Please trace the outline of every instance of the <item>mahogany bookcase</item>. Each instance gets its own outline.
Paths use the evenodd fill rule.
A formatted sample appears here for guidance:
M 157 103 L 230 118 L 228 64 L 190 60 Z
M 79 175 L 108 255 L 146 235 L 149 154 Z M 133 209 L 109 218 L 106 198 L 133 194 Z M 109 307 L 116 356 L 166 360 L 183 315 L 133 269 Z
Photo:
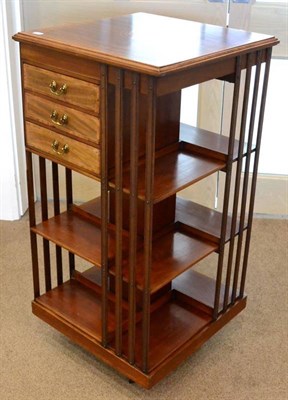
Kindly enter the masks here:
M 262 127 L 272 46 L 279 42 L 274 37 L 150 14 L 138 13 L 85 24 L 69 25 L 15 34 L 14 39 L 20 42 L 23 94 L 34 292 L 33 313 L 130 379 L 147 388 L 151 387 L 175 368 L 243 309 L 246 304 L 245 286 Z M 234 85 L 229 135 L 224 136 L 180 123 L 181 89 L 213 79 L 221 79 Z M 179 191 L 219 171 L 225 175 L 224 201 L 222 213 L 177 196 Z M 78 206 L 73 201 L 73 170 L 101 182 L 101 196 Z M 39 160 L 41 204 L 41 221 L 36 222 L 32 155 Z M 212 253 L 219 255 L 214 268 L 215 280 L 191 268 Z M 66 211 L 60 212 L 59 164 L 65 167 Z M 47 167 L 52 164 L 53 216 L 48 215 Z M 77 271 L 75 254 L 90 264 L 84 272 Z M 38 262 L 39 237 L 43 237 L 43 266 Z M 63 282 L 64 268 L 69 268 L 70 279 Z M 69 266 L 63 262 L 62 253 L 68 251 Z M 56 261 L 49 253 L 56 244 Z M 51 278 L 55 270 L 57 278 L 54 285 Z M 248 174 L 253 165 L 251 181 Z M 44 287 L 39 283 L 44 275 Z M 224 259 L 225 248 L 228 256 Z

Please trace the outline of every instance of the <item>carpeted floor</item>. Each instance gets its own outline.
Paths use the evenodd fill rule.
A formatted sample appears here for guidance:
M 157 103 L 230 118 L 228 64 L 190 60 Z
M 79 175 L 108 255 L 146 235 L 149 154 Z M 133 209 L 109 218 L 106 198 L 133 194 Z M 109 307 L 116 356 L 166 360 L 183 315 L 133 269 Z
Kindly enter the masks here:
M 247 284 L 248 306 L 244 311 L 183 364 L 173 373 L 149 391 L 140 388 L 134 384 L 129 384 L 126 379 L 71 342 L 65 337 L 32 315 L 30 303 L 32 295 L 30 250 L 28 228 L 27 214 L 20 222 L 0 222 L 1 246 L 0 305 L 1 309 L 0 344 L 1 363 L 0 368 L 0 400 L 97 400 L 147 399 L 158 400 L 165 399 L 194 400 L 286 400 L 288 396 L 287 377 L 288 350 L 287 345 L 287 304 L 288 228 L 287 220 L 255 220 L 253 232 Z

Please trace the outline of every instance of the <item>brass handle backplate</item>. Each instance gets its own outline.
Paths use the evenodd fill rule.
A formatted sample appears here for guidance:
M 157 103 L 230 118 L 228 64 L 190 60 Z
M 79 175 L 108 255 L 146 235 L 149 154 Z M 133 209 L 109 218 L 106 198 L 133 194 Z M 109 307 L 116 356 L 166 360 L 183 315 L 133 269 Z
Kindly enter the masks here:
M 56 81 L 53 80 L 49 85 L 50 90 L 54 95 L 59 96 L 65 94 L 66 94 L 68 88 L 66 83 L 65 85 L 65 82 L 58 90 L 58 85 Z
M 56 140 L 54 140 L 51 145 L 53 151 L 59 155 L 61 155 L 65 154 L 69 152 L 69 148 L 68 144 L 64 144 L 60 150 L 59 149 L 59 142 Z
M 55 124 L 60 126 L 67 125 L 68 123 L 68 116 L 65 114 L 63 114 L 58 120 L 58 114 L 56 110 L 53 110 L 50 116 L 51 121 Z

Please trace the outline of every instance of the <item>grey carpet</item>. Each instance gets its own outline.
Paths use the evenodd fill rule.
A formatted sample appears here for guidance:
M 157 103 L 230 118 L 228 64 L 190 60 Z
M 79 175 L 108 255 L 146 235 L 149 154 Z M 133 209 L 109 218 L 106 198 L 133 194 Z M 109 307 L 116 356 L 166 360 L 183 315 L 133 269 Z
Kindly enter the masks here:
M 149 391 L 140 388 L 134 384 L 129 384 L 127 380 L 31 314 L 32 286 L 28 220 L 27 215 L 19 222 L 1 222 L 0 229 L 1 250 L 0 301 L 1 312 L 0 327 L 0 354 L 1 358 L 0 373 L 0 400 L 97 400 L 147 399 L 212 400 L 287 400 L 287 349 L 287 245 L 288 241 L 287 220 L 255 220 L 253 230 L 246 291 L 248 295 L 248 305 L 245 310 L 184 363 L 173 373 Z

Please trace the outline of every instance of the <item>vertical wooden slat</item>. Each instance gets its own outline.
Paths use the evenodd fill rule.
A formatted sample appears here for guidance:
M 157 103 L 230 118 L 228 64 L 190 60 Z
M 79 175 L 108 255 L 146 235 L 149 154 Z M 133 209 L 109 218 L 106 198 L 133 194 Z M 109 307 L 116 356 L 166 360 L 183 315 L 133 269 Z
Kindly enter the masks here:
M 27 176 L 28 201 L 29 207 L 29 222 L 30 228 L 34 227 L 36 224 L 35 207 L 34 190 L 33 173 L 32 154 L 28 151 L 26 151 Z M 31 245 L 32 265 L 33 284 L 34 294 L 34 299 L 40 296 L 39 270 L 38 257 L 37 238 L 35 233 L 30 230 L 30 241 Z
M 100 99 L 101 99 L 100 108 L 100 143 L 101 151 L 100 155 L 101 159 L 100 161 L 101 167 L 101 255 L 102 277 L 102 345 L 107 348 L 108 342 L 108 333 L 107 335 L 108 327 L 108 160 L 107 115 L 107 104 L 108 88 L 107 65 L 101 65 Z
M 225 290 L 224 297 L 223 309 L 224 313 L 227 309 L 230 289 L 230 284 L 234 251 L 234 246 L 236 230 L 237 217 L 239 198 L 240 188 L 240 184 L 242 168 L 243 152 L 245 136 L 247 117 L 250 84 L 251 78 L 251 59 L 252 55 L 250 54 L 247 61 L 247 68 L 245 80 L 245 85 L 243 102 L 241 124 L 239 141 L 238 154 L 238 159 L 236 175 L 235 183 L 234 196 L 232 215 L 232 220 L 230 232 L 230 239 L 228 261 L 226 276 Z
M 232 112 L 231 117 L 230 132 L 228 150 L 228 154 L 226 168 L 226 175 L 224 195 L 224 200 L 222 216 L 221 233 L 219 248 L 219 254 L 217 270 L 215 293 L 213 315 L 214 320 L 218 317 L 220 296 L 221 284 L 223 267 L 224 255 L 224 250 L 225 244 L 227 223 L 231 180 L 233 157 L 235 139 L 235 135 L 237 122 L 237 117 L 239 94 L 240 86 L 241 70 L 240 66 L 241 62 L 240 56 L 236 58 L 235 75 L 235 80 L 233 98 Z
M 147 373 L 149 369 L 149 347 L 150 325 L 150 280 L 152 256 L 152 241 L 153 211 L 154 171 L 155 157 L 155 131 L 156 97 L 155 80 L 151 76 L 149 79 L 148 98 L 148 114 L 146 138 L 146 153 L 145 176 L 145 194 L 144 235 L 144 280 L 143 303 L 143 314 L 142 337 L 142 366 L 143 372 Z
M 137 185 L 138 179 L 138 163 L 139 141 L 139 75 L 134 72 L 132 81 L 131 104 L 131 128 L 130 151 L 130 210 L 129 217 L 130 215 L 129 232 L 129 316 L 128 339 L 128 360 L 130 364 L 134 364 L 135 360 L 135 339 L 136 317 L 136 284 L 135 275 L 137 246 L 137 201 L 138 189 Z
M 115 197 L 116 202 L 115 207 L 116 248 L 115 263 L 115 270 L 116 274 L 115 285 L 115 291 L 116 299 L 115 306 L 116 334 L 115 341 L 116 353 L 119 357 L 122 352 L 122 238 L 123 216 L 123 211 L 122 207 L 123 203 L 122 195 L 123 153 L 123 72 L 120 68 L 117 72 L 117 76 L 115 96 L 115 192 L 116 190 Z
M 257 54 L 256 71 L 254 81 L 254 85 L 250 117 L 247 146 L 247 152 L 243 184 L 241 206 L 240 214 L 239 231 L 238 239 L 234 273 L 232 294 L 231 298 L 232 304 L 235 302 L 237 289 L 238 279 L 239 272 L 243 238 L 245 222 L 246 208 L 248 188 L 251 155 L 254 129 L 258 96 L 259 85 L 261 69 L 261 52 L 258 51 Z
M 67 210 L 69 210 L 70 209 L 72 204 L 73 204 L 73 196 L 72 177 L 72 170 L 65 168 L 66 187 L 66 198 Z
M 71 210 L 70 209 L 73 203 L 73 195 L 72 176 L 72 172 L 69 168 L 65 168 L 66 188 L 66 198 L 67 210 Z M 74 273 L 75 267 L 75 255 L 70 252 L 68 253 L 69 257 L 69 270 L 70 278 L 72 278 Z
M 52 162 L 52 167 L 53 189 L 54 211 L 55 216 L 60 214 L 60 206 L 59 185 L 59 181 L 58 164 Z M 56 260 L 57 280 L 57 284 L 59 285 L 63 283 L 63 275 L 62 254 L 62 250 L 60 246 L 56 245 Z
M 250 196 L 250 201 L 248 217 L 248 223 L 246 240 L 244 254 L 242 273 L 241 281 L 240 286 L 240 297 L 243 297 L 244 293 L 246 277 L 248 261 L 249 249 L 250 245 L 253 215 L 255 197 L 257 180 L 258 165 L 259 163 L 260 149 L 262 134 L 264 116 L 269 75 L 271 58 L 272 48 L 267 49 L 267 54 L 265 72 L 263 83 L 261 104 L 260 108 L 259 119 L 257 134 L 256 147 L 254 165 Z
M 48 218 L 48 213 L 47 190 L 46 167 L 46 161 L 43 157 L 39 157 L 40 184 L 41 200 L 41 207 L 42 221 L 46 221 Z M 49 242 L 47 239 L 43 239 L 43 243 L 44 265 L 45 283 L 45 287 L 46 291 L 51 290 L 51 272 L 50 251 Z

